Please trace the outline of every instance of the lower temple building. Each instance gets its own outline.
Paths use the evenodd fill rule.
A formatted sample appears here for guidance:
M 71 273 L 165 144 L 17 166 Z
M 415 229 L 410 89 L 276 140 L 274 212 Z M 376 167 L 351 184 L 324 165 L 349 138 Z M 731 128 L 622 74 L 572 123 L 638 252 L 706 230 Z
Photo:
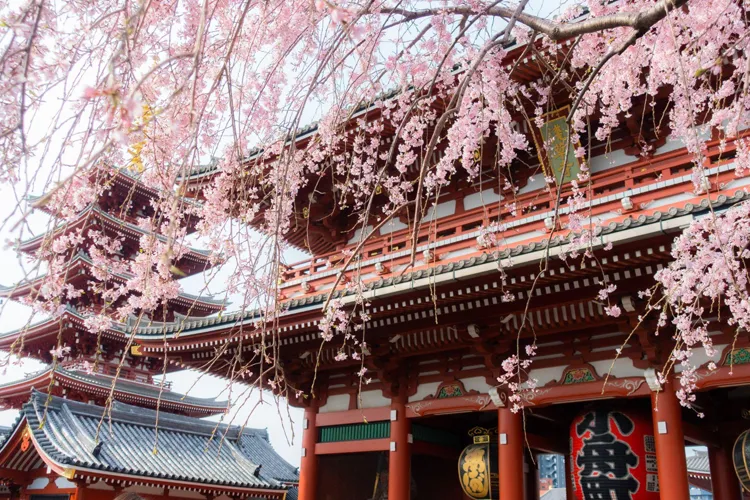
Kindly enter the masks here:
M 44 500 L 109 500 L 124 492 L 134 492 L 148 499 L 185 498 L 207 500 L 244 498 L 263 499 L 296 499 L 297 470 L 275 453 L 264 430 L 229 426 L 185 416 L 163 413 L 115 401 L 109 409 L 34 391 L 13 426 L 5 434 L 0 445 L 0 478 L 6 487 L 0 494 L 11 499 Z

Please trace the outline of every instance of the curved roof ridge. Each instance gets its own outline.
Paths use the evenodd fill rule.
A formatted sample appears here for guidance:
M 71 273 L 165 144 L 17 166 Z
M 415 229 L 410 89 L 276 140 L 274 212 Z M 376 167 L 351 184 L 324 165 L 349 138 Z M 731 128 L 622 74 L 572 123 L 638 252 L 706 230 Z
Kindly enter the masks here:
M 190 404 L 198 406 L 206 406 L 224 410 L 228 404 L 228 400 L 219 400 L 215 397 L 211 398 L 203 398 L 161 389 L 159 385 L 143 383 L 133 380 L 117 377 L 115 385 L 115 391 L 132 392 L 127 389 L 133 389 L 139 394 L 172 402 Z M 107 389 L 111 388 L 112 381 L 116 379 L 109 375 L 97 373 L 91 374 L 58 366 L 55 371 L 69 377 L 90 383 Z
M 215 299 L 211 296 L 206 296 L 191 294 L 180 289 L 177 299 L 181 298 L 184 300 L 219 306 L 223 306 L 226 303 L 220 299 Z M 43 273 L 30 280 L 24 280 L 10 286 L 0 284 L 0 292 L 11 292 L 16 289 L 23 286 L 32 286 L 36 283 L 42 281 L 49 273 Z M 93 261 L 85 251 L 79 249 L 75 256 L 67 262 L 69 267 L 80 261 L 92 266 L 94 265 Z M 136 276 L 127 272 L 125 273 L 109 273 L 114 277 L 123 280 L 128 280 Z
M 168 241 L 167 237 L 155 232 L 146 230 L 137 225 L 127 221 L 101 208 L 98 204 L 90 203 L 85 208 L 78 212 L 72 220 L 60 222 L 54 227 L 46 231 L 19 242 L 18 247 L 26 246 L 51 234 L 53 235 L 80 222 L 89 212 L 93 212 L 104 217 L 113 223 L 139 233 L 146 235 L 148 234 L 153 235 L 162 242 Z M 184 245 L 188 252 L 204 257 L 211 256 L 211 250 L 192 247 L 188 244 Z
M 183 417 L 160 412 L 158 423 L 155 418 L 156 412 L 115 402 L 110 413 L 103 407 L 68 400 L 33 391 L 29 400 L 22 408 L 13 433 L 23 424 L 33 434 L 35 444 L 43 454 L 57 464 L 75 466 L 80 473 L 87 474 L 84 468 L 114 475 L 140 476 L 146 482 L 162 480 L 194 483 L 202 488 L 223 487 L 249 489 L 257 493 L 276 491 L 274 498 L 283 494 L 287 487 L 276 481 L 270 481 L 260 474 L 255 463 L 241 451 L 233 438 L 222 441 L 206 428 L 218 425 L 192 417 Z M 102 418 L 108 419 L 100 433 L 99 424 Z M 7 437 L 0 445 L 0 450 L 8 442 Z

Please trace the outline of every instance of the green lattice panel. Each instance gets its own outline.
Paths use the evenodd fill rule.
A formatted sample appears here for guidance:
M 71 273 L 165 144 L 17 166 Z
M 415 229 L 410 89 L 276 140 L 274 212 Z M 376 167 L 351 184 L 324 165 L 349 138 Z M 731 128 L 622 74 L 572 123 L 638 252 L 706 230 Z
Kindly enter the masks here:
M 333 442 L 352 441 L 387 438 L 390 436 L 390 421 L 380 422 L 349 424 L 333 426 L 321 427 L 320 432 L 319 442 L 324 443 Z

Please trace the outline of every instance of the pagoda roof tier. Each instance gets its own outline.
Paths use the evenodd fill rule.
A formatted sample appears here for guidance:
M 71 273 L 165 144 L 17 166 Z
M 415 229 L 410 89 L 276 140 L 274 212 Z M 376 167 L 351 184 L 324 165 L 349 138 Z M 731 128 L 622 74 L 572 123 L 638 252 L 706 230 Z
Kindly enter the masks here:
M 57 237 L 77 231 L 81 231 L 91 228 L 101 228 L 110 236 L 122 236 L 129 242 L 129 246 L 136 252 L 142 236 L 152 233 L 140 227 L 132 221 L 121 219 L 97 206 L 92 204 L 87 207 L 76 215 L 75 219 L 61 223 L 49 232 L 41 234 L 23 241 L 18 245 L 17 250 L 27 253 L 33 253 L 41 248 L 45 241 L 49 241 L 50 233 L 52 233 L 52 237 Z M 191 248 L 187 248 L 175 266 L 188 276 L 209 269 L 211 265 L 209 251 Z M 165 236 L 156 234 L 156 238 L 165 244 L 168 240 Z
M 100 205 L 110 205 L 113 211 L 122 210 L 122 206 L 127 204 L 133 207 L 139 207 L 152 214 L 153 210 L 151 203 L 160 197 L 160 191 L 142 182 L 139 177 L 125 169 L 119 169 L 108 167 L 101 167 L 88 173 L 89 182 L 105 187 L 97 200 Z M 44 195 L 40 196 L 31 195 L 27 198 L 33 207 L 52 215 L 59 215 L 47 205 L 48 198 Z M 182 224 L 190 234 L 195 231 L 199 216 L 188 214 Z M 182 198 L 183 203 L 196 207 L 200 206 L 196 200 L 188 198 Z
M 176 314 L 188 315 L 200 317 L 216 313 L 224 309 L 226 302 L 222 300 L 182 292 L 175 298 L 169 299 L 167 307 L 168 316 L 172 317 Z M 84 252 L 80 252 L 69 260 L 65 279 L 66 283 L 75 285 L 77 289 L 86 290 L 88 281 L 93 280 L 91 269 L 94 264 L 90 258 Z M 13 286 L 0 286 L 0 297 L 6 297 L 12 299 L 19 299 L 39 292 L 45 281 L 47 275 L 42 275 L 36 278 L 21 282 Z M 113 273 L 109 276 L 114 282 L 125 283 L 134 276 L 127 273 L 119 274 Z M 95 306 L 97 304 L 83 304 Z
M 49 367 L 29 375 L 25 378 L 0 385 L 0 401 L 4 407 L 15 407 L 27 400 L 29 393 L 33 390 L 48 393 L 51 380 L 54 380 L 53 394 L 61 395 L 61 393 L 74 392 L 94 401 L 106 401 L 112 389 L 114 377 L 97 373 L 88 374 L 87 372 L 57 366 L 56 368 Z M 120 377 L 116 380 L 113 395 L 115 400 L 148 408 L 159 409 L 172 413 L 202 417 L 224 413 L 229 402 L 206 398 L 200 398 L 176 393 L 166 388 L 161 388 L 158 383 L 141 382 Z
M 424 298 L 384 309 L 379 304 L 394 300 L 396 296 L 415 293 L 435 286 L 448 287 L 460 281 L 479 279 L 483 276 L 497 275 L 499 262 L 508 275 L 508 289 L 521 289 L 534 278 L 526 275 L 514 277 L 515 270 L 532 265 L 549 253 L 552 259 L 570 244 L 570 237 L 563 234 L 549 238 L 548 234 L 535 241 L 517 245 L 491 253 L 484 252 L 448 263 L 437 263 L 425 269 L 384 278 L 368 283 L 363 293 L 373 304 L 374 309 L 370 313 L 375 323 L 380 321 L 378 314 L 396 316 L 411 313 L 420 307 L 427 310 L 431 308 L 430 301 Z M 604 256 L 602 265 L 566 272 L 552 270 L 545 279 L 552 282 L 584 274 L 600 278 L 603 271 L 630 266 L 628 261 L 633 259 L 665 262 L 669 260 L 669 245 L 661 242 L 658 249 L 646 246 L 629 250 L 619 250 L 633 242 L 649 237 L 671 238 L 690 221 L 709 211 L 709 201 L 704 199 L 699 202 L 640 214 L 635 218 L 627 216 L 600 226 L 593 249 L 601 248 L 611 241 L 616 245 L 617 253 Z M 220 316 L 173 323 L 155 323 L 139 328 L 134 337 L 142 345 L 144 354 L 163 352 L 164 339 L 168 340 L 167 351 L 177 351 L 211 349 L 217 344 L 257 338 L 261 335 L 254 326 L 261 317 L 261 310 L 225 313 Z M 286 310 L 280 314 L 278 322 L 279 333 L 284 344 L 298 344 L 319 339 L 318 323 L 321 318 L 321 307 L 329 297 L 329 291 L 285 301 Z M 731 195 L 721 194 L 712 199 L 713 209 L 718 212 L 749 198 L 750 194 L 742 189 Z M 331 295 L 345 304 L 355 299 L 354 292 L 338 290 Z M 500 289 L 497 278 L 492 285 L 482 287 L 482 292 L 497 293 Z M 440 302 L 462 299 L 466 294 L 450 292 L 450 297 L 440 297 Z M 591 297 L 595 297 L 598 290 L 596 282 L 590 281 Z
M 47 350 L 55 341 L 60 332 L 61 324 L 85 331 L 84 324 L 86 317 L 70 306 L 66 306 L 65 310 L 60 314 L 48 317 L 14 330 L 0 333 L 0 350 L 8 350 L 18 340 L 23 337 L 25 344 L 36 341 L 42 341 Z M 112 340 L 122 344 L 126 344 L 127 338 L 124 329 L 117 329 L 118 324 L 113 322 L 113 326 L 101 333 L 102 338 Z
M 115 401 L 110 409 L 53 397 L 48 400 L 45 394 L 33 392 L 29 401 L 24 405 L 11 433 L 0 446 L 0 468 L 9 469 L 26 449 L 30 440 L 33 447 L 31 452 L 38 454 L 40 461 L 54 472 L 71 480 L 81 479 L 93 483 L 100 481 L 184 489 L 214 495 L 224 494 L 243 498 L 284 499 L 289 487 L 263 474 L 264 464 L 253 462 L 243 450 L 242 428 L 140 408 Z M 107 429 L 98 430 L 102 419 Z M 24 448 L 21 442 L 25 435 L 27 443 Z

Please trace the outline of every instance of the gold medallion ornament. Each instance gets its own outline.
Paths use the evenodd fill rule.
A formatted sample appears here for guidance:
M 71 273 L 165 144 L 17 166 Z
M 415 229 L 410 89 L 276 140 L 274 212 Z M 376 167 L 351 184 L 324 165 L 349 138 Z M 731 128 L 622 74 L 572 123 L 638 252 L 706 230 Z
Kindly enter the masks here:
M 28 428 L 28 426 L 24 431 L 22 438 L 21 447 L 20 445 L 21 452 L 25 452 L 29 449 L 31 442 L 31 434 Z

